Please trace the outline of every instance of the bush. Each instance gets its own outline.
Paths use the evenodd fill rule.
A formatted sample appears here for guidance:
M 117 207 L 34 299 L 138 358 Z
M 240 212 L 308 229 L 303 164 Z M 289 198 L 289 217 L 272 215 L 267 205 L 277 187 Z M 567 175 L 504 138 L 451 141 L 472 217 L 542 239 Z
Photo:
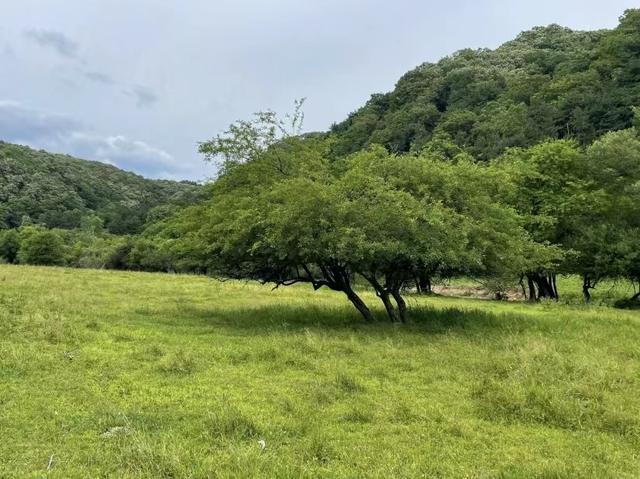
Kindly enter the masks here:
M 23 264 L 46 265 L 64 265 L 64 245 L 61 237 L 55 231 L 42 229 L 35 227 L 26 227 L 21 232 L 22 239 L 17 256 L 18 261 Z
M 69 266 L 84 268 L 103 269 L 101 268 L 114 269 L 118 269 L 118 255 L 123 243 L 122 239 L 112 235 L 96 236 L 88 236 L 81 233 L 71 237 L 71 241 L 75 241 L 71 246 L 67 255 L 67 262 Z
M 107 259 L 105 266 L 108 269 L 125 270 L 129 268 L 128 262 L 128 258 L 130 253 L 133 246 L 132 242 L 128 237 L 122 242 L 116 245 Z
M 128 256 L 128 267 L 133 270 L 150 271 L 158 271 L 167 272 L 172 271 L 172 259 L 170 253 L 163 248 L 161 243 L 157 240 L 138 237 L 134 242 Z
M 0 259 L 7 263 L 13 263 L 17 262 L 17 258 L 20 247 L 20 240 L 18 232 L 13 229 L 0 232 Z

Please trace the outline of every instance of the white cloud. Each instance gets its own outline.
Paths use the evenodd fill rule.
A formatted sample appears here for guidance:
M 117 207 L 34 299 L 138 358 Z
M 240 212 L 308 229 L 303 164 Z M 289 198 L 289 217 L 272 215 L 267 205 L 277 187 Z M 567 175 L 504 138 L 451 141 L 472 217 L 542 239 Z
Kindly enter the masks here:
M 0 101 L 0 137 L 14 141 L 29 142 L 36 140 L 45 140 L 50 141 L 58 139 L 72 131 L 81 127 L 79 123 L 63 115 L 41 111 L 22 106 L 20 103 L 11 101 Z
M 148 87 L 143 86 L 139 85 L 135 85 L 123 91 L 126 95 L 133 96 L 136 100 L 136 104 L 138 108 L 142 108 L 149 107 L 156 103 L 158 99 L 157 95 L 153 90 Z
M 103 162 L 115 165 L 124 169 L 136 171 L 143 171 L 154 176 L 174 170 L 179 169 L 180 165 L 168 152 L 139 140 L 132 140 L 122 135 L 108 136 L 102 136 L 91 133 L 75 131 L 65 138 L 66 144 L 79 154 Z
M 84 125 L 66 116 L 32 109 L 11 101 L 0 101 L 0 138 L 6 141 L 24 144 L 37 148 L 41 148 L 54 152 L 63 152 L 86 159 L 95 160 L 114 165 L 123 169 L 137 172 L 146 176 L 161 178 L 183 178 L 192 172 L 166 151 L 140 140 L 134 140 L 122 135 L 102 135 L 93 131 Z
M 68 58 L 76 58 L 78 49 L 78 44 L 63 33 L 57 31 L 40 29 L 42 30 L 28 30 L 24 32 L 25 36 L 39 45 L 46 48 L 51 48 L 61 55 Z

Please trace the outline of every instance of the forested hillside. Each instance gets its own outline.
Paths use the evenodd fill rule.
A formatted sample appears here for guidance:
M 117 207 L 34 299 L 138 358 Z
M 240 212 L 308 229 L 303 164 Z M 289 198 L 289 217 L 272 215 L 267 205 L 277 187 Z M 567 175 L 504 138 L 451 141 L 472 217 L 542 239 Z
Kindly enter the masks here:
M 147 220 L 165 216 L 177 208 L 196 201 L 201 189 L 196 183 L 146 179 L 140 176 L 103 163 L 78 159 L 68 156 L 33 150 L 27 147 L 0 142 L 0 229 L 18 227 L 24 224 L 38 224 L 51 228 L 71 229 L 81 226 L 83 219 L 89 216 L 97 216 L 102 220 L 107 231 L 117 234 L 129 234 L 138 232 Z
M 454 142 L 482 161 L 496 157 L 509 147 L 527 147 L 549 138 L 572 138 L 585 146 L 606 132 L 630 127 L 633 119 L 632 107 L 640 104 L 640 10 L 628 10 L 615 30 L 607 31 L 579 32 L 556 25 L 535 28 L 494 50 L 462 50 L 436 63 L 426 63 L 405 74 L 390 93 L 373 95 L 366 105 L 332 128 L 338 139 L 334 150 L 340 155 L 352 153 L 370 144 L 381 144 L 396 153 L 419 149 L 430 140 L 441 139 Z

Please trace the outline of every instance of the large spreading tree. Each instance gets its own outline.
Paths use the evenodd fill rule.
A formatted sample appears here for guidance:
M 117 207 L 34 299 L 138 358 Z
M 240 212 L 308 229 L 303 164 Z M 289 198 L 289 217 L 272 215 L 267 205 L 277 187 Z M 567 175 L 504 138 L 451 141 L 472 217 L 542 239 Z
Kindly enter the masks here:
M 469 155 L 458 155 L 454 161 L 432 151 L 400 156 L 391 154 L 381 147 L 373 147 L 344 158 L 331 157 L 331 139 L 289 135 L 271 115 L 259 115 L 255 122 L 243 122 L 203 146 L 215 157 L 222 157 L 222 174 L 210 187 L 210 200 L 189 209 L 164 225 L 163 234 L 167 245 L 179 256 L 205 264 L 208 272 L 223 277 L 251 279 L 283 286 L 306 282 L 316 289 L 325 287 L 342 292 L 367 321 L 374 319 L 371 311 L 354 287 L 356 277 L 367 282 L 381 301 L 391 321 L 406 321 L 408 308 L 402 293 L 419 277 L 461 274 L 482 277 L 519 274 L 533 261 L 540 262 L 548 247 L 533 241 L 516 210 L 501 201 L 505 189 L 516 185 L 503 177 L 504 170 L 473 162 Z M 248 150 L 250 155 L 236 154 Z

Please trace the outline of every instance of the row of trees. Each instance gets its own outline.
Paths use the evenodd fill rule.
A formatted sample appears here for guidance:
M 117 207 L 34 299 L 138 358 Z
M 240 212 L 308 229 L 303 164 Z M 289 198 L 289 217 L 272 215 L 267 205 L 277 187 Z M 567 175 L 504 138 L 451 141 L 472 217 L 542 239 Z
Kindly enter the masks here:
M 483 277 L 509 274 L 505 268 L 525 269 L 533 257 L 543 263 L 543 256 L 554 257 L 553 248 L 535 244 L 525 230 L 516 211 L 497 202 L 491 190 L 499 183 L 500 172 L 464 159 L 454 163 L 425 156 L 402 157 L 389 155 L 383 148 L 373 148 L 338 162 L 329 161 L 322 154 L 323 142 L 291 140 L 275 147 L 263 159 L 232 169 L 215 183 L 211 201 L 187 210 L 167 225 L 162 233 L 176 252 L 189 260 L 204 264 L 209 272 L 228 277 L 252 279 L 282 285 L 309 283 L 316 289 L 325 287 L 342 292 L 367 320 L 372 320 L 371 312 L 352 286 L 358 276 L 374 289 L 392 320 L 403 321 L 407 312 L 402 290 L 415 278 L 462 274 Z M 495 182 L 487 182 L 487 176 L 496 174 Z
M 530 148 L 511 149 L 492 162 L 478 162 L 457 145 L 439 140 L 428 142 L 420 152 L 398 155 L 376 145 L 346 157 L 335 157 L 332 137 L 301 137 L 272 115 L 262 113 L 252 122 L 242 122 L 200 147 L 207 158 L 220 160 L 222 175 L 209 188 L 210 199 L 150 228 L 146 233 L 178 270 L 203 271 L 220 276 L 258 280 L 281 286 L 307 282 L 316 289 L 326 287 L 343 293 L 367 321 L 373 319 L 369 308 L 355 290 L 353 282 L 364 281 L 375 291 L 391 321 L 405 321 L 407 307 L 403 294 L 411 285 L 427 291 L 432 280 L 460 276 L 472 277 L 491 284 L 499 291 L 519 282 L 531 300 L 560 297 L 555 280 L 557 274 L 578 274 L 583 278 L 585 299 L 590 300 L 590 290 L 605 278 L 625 278 L 638 283 L 640 216 L 640 140 L 634 128 L 605 135 L 586 149 L 571 140 L 550 140 Z M 291 118 L 294 126 L 299 119 L 299 112 Z
M 509 201 L 527 221 L 526 228 L 535 240 L 559 246 L 563 252 L 561 260 L 554 268 L 539 267 L 526 273 L 530 299 L 548 297 L 557 299 L 559 295 L 555 282 L 555 274 L 577 274 L 582 277 L 585 300 L 590 301 L 590 290 L 604 279 L 622 278 L 637 284 L 640 280 L 640 141 L 636 128 L 607 134 L 584 150 L 576 142 L 568 140 L 549 141 L 527 149 L 512 149 L 494 163 L 509 171 L 516 184 L 517 196 Z
M 326 287 L 343 293 L 368 321 L 373 316 L 353 285 L 364 281 L 375 291 L 392 321 L 405 321 L 407 305 L 402 294 L 410 288 L 429 293 L 432 282 L 462 275 L 480 280 L 500 294 L 519 283 L 528 299 L 560 298 L 555 276 L 565 274 L 582 276 L 584 298 L 589 301 L 592 289 L 605 279 L 624 279 L 640 286 L 640 144 L 637 127 L 606 134 L 586 148 L 571 140 L 549 140 L 528 148 L 512 148 L 494 160 L 480 163 L 455 143 L 433 138 L 418 152 L 396 155 L 377 145 L 345 157 L 335 157 L 335 138 L 323 135 L 301 136 L 299 130 L 302 115 L 299 104 L 289 126 L 271 113 L 259 114 L 254 120 L 235 124 L 229 131 L 201 145 L 201 151 L 211 160 L 220 161 L 220 177 L 204 189 L 207 199 L 168 217 L 162 215 L 139 236 L 116 236 L 105 230 L 103 220 L 94 214 L 83 218 L 80 228 L 70 230 L 50 229 L 25 222 L 21 228 L 0 231 L 0 260 L 11 263 L 200 273 L 270 282 L 280 286 L 307 282 L 316 289 Z
M 171 271 L 172 263 L 166 251 L 161 251 L 157 242 L 144 237 L 121 236 L 110 234 L 105 230 L 101 219 L 96 216 L 88 216 L 82 219 L 82 227 L 73 230 L 49 229 L 41 225 L 25 225 L 15 229 L 0 230 L 0 261 L 5 263 L 104 269 L 125 269 L 141 271 Z

